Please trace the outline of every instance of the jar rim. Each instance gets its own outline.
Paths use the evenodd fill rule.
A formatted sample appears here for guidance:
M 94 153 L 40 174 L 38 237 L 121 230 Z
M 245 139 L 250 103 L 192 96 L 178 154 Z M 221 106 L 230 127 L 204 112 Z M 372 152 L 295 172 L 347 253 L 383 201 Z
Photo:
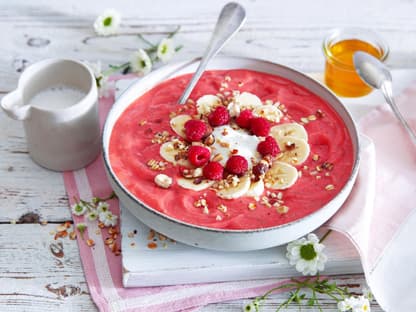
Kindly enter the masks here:
M 343 40 L 356 39 L 369 43 L 382 53 L 381 57 L 378 59 L 382 62 L 386 60 L 388 56 L 390 51 L 388 46 L 385 40 L 376 32 L 370 29 L 355 27 L 351 27 L 347 28 L 336 28 L 331 30 L 324 39 L 322 46 L 325 57 L 338 66 L 346 69 L 351 70 L 351 66 L 347 64 L 332 54 L 330 47 L 334 45 L 334 44 Z

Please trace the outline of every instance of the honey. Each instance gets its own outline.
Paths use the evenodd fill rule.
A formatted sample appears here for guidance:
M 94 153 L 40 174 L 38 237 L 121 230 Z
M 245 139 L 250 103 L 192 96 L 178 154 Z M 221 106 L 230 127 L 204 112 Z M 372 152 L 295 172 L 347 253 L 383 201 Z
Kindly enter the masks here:
M 383 61 L 387 57 L 388 49 L 386 45 L 382 43 L 381 39 L 375 34 L 369 31 L 357 29 L 353 29 L 354 34 L 346 34 L 346 30 L 338 30 L 324 42 L 324 52 L 326 57 L 325 70 L 325 84 L 339 96 L 348 97 L 356 97 L 363 96 L 371 92 L 373 89 L 363 82 L 354 69 L 353 58 L 354 51 L 363 51 L 368 53 Z M 359 38 L 360 36 L 364 39 Z

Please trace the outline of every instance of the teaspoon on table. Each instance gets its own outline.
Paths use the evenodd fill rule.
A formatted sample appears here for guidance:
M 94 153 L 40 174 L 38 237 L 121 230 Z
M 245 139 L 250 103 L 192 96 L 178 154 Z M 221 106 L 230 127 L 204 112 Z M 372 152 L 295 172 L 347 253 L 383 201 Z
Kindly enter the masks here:
M 393 98 L 392 83 L 392 77 L 390 71 L 383 63 L 373 56 L 364 52 L 359 51 L 354 53 L 353 58 L 355 68 L 358 74 L 363 81 L 373 88 L 380 89 L 383 94 L 386 101 L 407 132 L 416 147 L 416 135 L 405 120 L 398 108 Z
M 213 34 L 206 50 L 196 71 L 184 91 L 178 102 L 180 104 L 184 104 L 200 78 L 210 60 L 214 57 L 229 40 L 241 27 L 246 19 L 246 14 L 244 9 L 239 3 L 230 2 L 224 6 L 218 18 Z

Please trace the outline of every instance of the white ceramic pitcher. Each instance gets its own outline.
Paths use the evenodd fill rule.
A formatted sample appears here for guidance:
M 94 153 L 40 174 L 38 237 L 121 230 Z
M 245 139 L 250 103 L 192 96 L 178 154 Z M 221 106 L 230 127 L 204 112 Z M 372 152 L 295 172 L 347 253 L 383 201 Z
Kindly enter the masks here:
M 28 67 L 20 77 L 17 89 L 3 97 L 1 103 L 2 108 L 8 116 L 14 119 L 23 121 L 29 154 L 35 162 L 44 167 L 58 171 L 72 170 L 82 168 L 95 159 L 99 153 L 101 144 L 97 102 L 98 94 L 94 75 L 88 67 L 80 62 L 67 59 L 46 59 Z M 51 103 L 41 107 L 30 105 L 31 99 L 42 91 L 59 86 L 64 86 L 86 94 L 80 100 L 72 105 L 60 108 L 59 103 Z

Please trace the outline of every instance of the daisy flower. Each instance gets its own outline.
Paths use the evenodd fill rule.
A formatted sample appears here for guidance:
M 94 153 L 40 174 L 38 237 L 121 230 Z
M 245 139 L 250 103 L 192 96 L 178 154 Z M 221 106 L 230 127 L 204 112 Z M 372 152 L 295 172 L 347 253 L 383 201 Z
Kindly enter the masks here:
M 152 62 L 148 54 L 142 49 L 137 50 L 139 51 L 134 52 L 131 58 L 130 63 L 131 68 L 133 72 L 139 73 L 144 75 L 150 72 L 152 68 Z
M 94 29 L 97 34 L 102 36 L 106 36 L 115 34 L 118 32 L 121 20 L 121 16 L 119 12 L 113 9 L 107 9 L 99 16 L 97 18 L 94 23 Z
M 87 215 L 87 217 L 89 221 L 93 221 L 97 220 L 99 215 L 97 211 L 93 210 L 94 211 L 90 211 Z
M 167 63 L 173 56 L 175 53 L 175 49 L 173 43 L 173 39 L 171 38 L 166 38 L 162 39 L 157 48 L 157 56 L 163 63 Z
M 77 216 L 81 216 L 84 215 L 87 210 L 87 207 L 81 202 L 77 202 L 79 203 L 76 203 L 71 206 L 72 208 L 72 213 Z
M 106 202 L 99 202 L 97 206 L 97 210 L 98 214 L 104 213 L 109 211 L 109 204 Z
M 112 214 L 111 211 L 107 211 L 99 214 L 99 221 L 103 223 L 104 225 L 108 227 L 111 226 L 115 226 L 117 225 L 117 221 L 118 217 Z
M 287 245 L 287 253 L 286 255 L 289 260 L 290 264 L 296 266 L 296 270 L 300 272 L 304 275 L 316 275 L 318 271 L 323 271 L 325 263 L 327 259 L 326 255 L 323 253 L 324 245 L 320 243 L 318 237 L 314 234 L 310 233 L 312 234 L 308 234 L 307 238 L 302 238 L 292 242 Z
M 338 303 L 338 310 L 342 312 L 348 312 L 346 311 L 357 312 L 370 312 L 371 310 L 369 301 L 366 297 L 362 296 L 356 297 L 352 296 L 352 297 L 347 298 L 339 302 Z

